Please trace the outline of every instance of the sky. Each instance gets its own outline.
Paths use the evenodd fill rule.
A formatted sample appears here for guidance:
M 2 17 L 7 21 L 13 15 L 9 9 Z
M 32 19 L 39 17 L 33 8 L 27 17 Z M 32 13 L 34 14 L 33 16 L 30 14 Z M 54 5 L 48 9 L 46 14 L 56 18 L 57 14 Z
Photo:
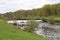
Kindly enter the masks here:
M 23 9 L 24 10 L 37 8 L 40 8 L 47 4 L 53 4 L 60 3 L 60 0 L 0 0 L 0 13 L 3 13 L 13 11 L 11 12 Z

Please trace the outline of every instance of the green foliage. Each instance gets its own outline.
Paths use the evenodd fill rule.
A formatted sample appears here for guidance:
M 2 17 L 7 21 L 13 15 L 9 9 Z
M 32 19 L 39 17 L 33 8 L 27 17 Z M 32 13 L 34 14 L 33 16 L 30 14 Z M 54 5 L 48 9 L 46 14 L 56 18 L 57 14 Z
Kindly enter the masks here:
M 20 10 L 15 12 L 10 12 L 3 15 L 8 18 L 6 19 L 9 20 L 18 20 L 23 19 L 21 20 L 27 19 L 25 20 L 37 19 L 41 17 L 39 15 L 36 11 L 38 10 Z
M 32 32 L 34 32 L 35 28 L 37 28 L 39 24 L 35 21 L 34 20 L 30 20 L 29 22 L 28 20 L 28 23 L 25 29 L 25 31 Z
M 8 20 L 21 20 L 19 19 L 23 20 L 26 19 L 27 20 L 31 20 L 36 19 L 34 20 L 39 19 L 42 17 L 43 17 L 55 16 L 57 16 L 55 15 L 60 16 L 60 4 L 51 4 L 53 5 L 47 4 L 49 5 L 45 5 L 44 7 L 36 9 L 28 10 L 20 10 L 13 12 L 8 12 L 2 15 Z M 44 19 L 45 19 L 46 18 L 44 18 Z
M 51 24 L 54 24 L 55 20 L 54 22 L 54 17 L 53 16 L 49 16 L 47 19 L 47 22 Z
M 1 13 L 0 15 L 0 19 L 6 20 L 6 19 Z
M 60 14 L 60 5 L 56 4 L 52 5 L 46 5 L 40 9 L 43 11 L 41 12 L 42 16 L 50 16 L 53 15 L 51 16 L 58 15 Z

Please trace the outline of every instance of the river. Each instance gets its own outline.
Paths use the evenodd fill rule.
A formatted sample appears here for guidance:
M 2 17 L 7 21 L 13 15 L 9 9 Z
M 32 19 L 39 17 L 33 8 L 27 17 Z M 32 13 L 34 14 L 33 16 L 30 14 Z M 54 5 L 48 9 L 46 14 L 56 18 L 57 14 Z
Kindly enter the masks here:
M 39 22 L 39 25 L 38 28 L 36 28 L 34 32 L 39 35 L 42 35 L 44 37 L 50 38 L 51 40 L 60 40 L 60 25 L 50 24 L 45 22 L 41 22 L 41 20 L 39 20 L 37 22 Z M 24 29 L 24 26 L 21 26 L 21 24 L 26 24 L 28 22 L 25 20 L 22 21 L 20 20 L 20 21 L 17 21 L 17 24 L 19 24 L 20 26 L 19 26 L 21 29 Z M 8 23 L 14 23 L 13 21 L 8 21 Z M 39 21 L 40 21 L 40 22 Z M 16 23 L 16 22 L 15 23 Z
M 60 25 L 50 24 L 43 22 L 44 23 L 39 23 L 39 25 L 37 29 L 36 31 L 35 29 L 35 33 L 39 35 L 41 35 L 45 37 L 50 38 L 52 40 L 60 40 Z

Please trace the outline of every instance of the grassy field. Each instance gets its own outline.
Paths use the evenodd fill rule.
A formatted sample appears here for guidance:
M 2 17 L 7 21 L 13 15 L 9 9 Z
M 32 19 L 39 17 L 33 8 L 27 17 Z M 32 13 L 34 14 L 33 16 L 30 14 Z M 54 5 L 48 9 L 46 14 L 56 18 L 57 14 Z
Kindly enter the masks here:
M 4 20 L 0 20 L 0 40 L 49 40 L 46 38 L 42 38 L 44 37 L 31 33 L 25 32 L 19 29 L 18 28 L 6 23 Z

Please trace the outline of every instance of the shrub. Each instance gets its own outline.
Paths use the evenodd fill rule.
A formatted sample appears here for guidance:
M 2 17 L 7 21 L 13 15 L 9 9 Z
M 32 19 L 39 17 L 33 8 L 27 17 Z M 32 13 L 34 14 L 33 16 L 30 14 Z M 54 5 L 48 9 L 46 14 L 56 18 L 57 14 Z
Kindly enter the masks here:
M 28 23 L 25 29 L 24 30 L 28 32 L 34 32 L 35 28 L 37 28 L 39 24 L 35 21 L 34 20 L 30 20 L 29 22 L 28 20 Z

